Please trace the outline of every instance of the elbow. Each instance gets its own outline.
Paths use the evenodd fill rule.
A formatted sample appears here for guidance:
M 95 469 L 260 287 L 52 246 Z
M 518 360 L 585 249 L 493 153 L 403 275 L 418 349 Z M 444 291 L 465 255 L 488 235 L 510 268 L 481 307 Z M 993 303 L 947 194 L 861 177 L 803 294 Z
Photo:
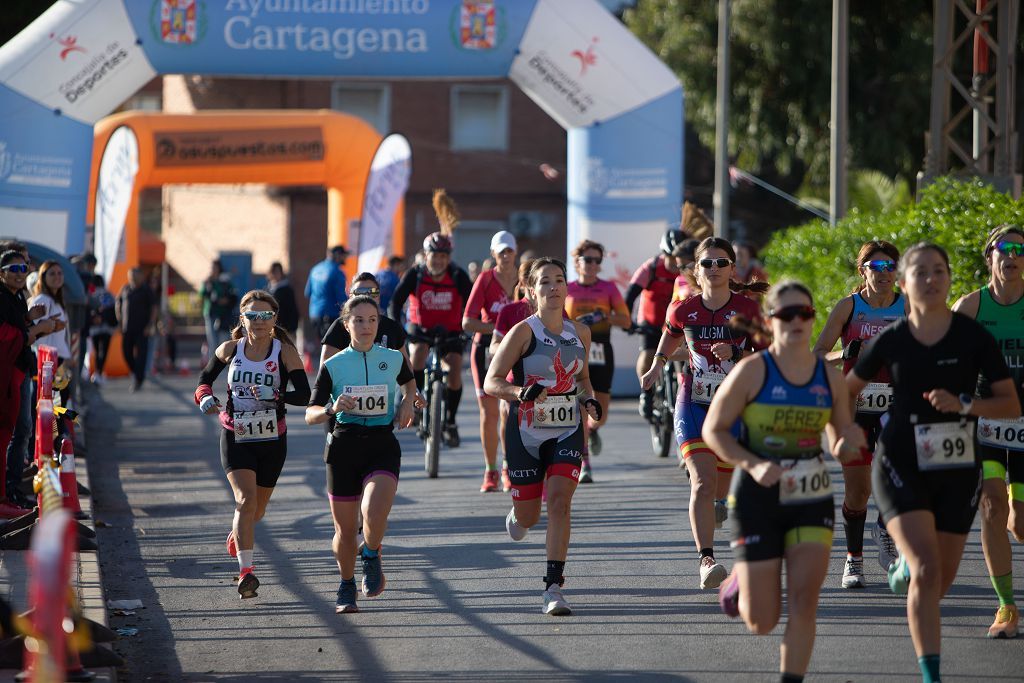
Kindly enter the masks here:
M 473 323 L 472 319 L 468 317 L 464 317 L 462 320 L 462 328 L 464 332 L 469 333 L 474 333 L 475 331 L 473 328 Z
M 306 425 L 313 425 L 317 423 L 315 416 L 311 408 L 307 408 L 305 412 L 304 418 Z

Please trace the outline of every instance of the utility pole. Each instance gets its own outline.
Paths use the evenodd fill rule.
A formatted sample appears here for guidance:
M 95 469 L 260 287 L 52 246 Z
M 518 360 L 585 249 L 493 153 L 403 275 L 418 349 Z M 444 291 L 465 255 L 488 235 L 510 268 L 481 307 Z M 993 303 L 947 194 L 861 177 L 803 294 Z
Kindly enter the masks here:
M 718 40 L 717 57 L 716 128 L 715 163 L 715 181 L 713 198 L 714 212 L 714 226 L 715 236 L 729 239 L 729 186 L 728 132 L 729 96 L 730 87 L 729 78 L 729 25 L 731 0 L 719 0 Z
M 833 0 L 831 60 L 831 104 L 830 181 L 830 224 L 834 226 L 845 215 L 847 208 L 847 188 L 848 106 L 848 0 Z

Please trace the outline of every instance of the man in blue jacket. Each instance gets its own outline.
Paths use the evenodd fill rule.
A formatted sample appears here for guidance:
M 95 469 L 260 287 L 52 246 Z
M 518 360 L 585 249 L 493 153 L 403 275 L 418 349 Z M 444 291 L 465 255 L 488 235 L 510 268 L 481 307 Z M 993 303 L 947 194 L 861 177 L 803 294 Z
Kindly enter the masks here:
M 323 339 L 332 323 L 340 314 L 341 307 L 347 299 L 345 274 L 342 270 L 349 252 L 344 246 L 338 245 L 330 249 L 325 260 L 315 265 L 310 271 L 304 293 L 309 300 L 309 319 L 318 339 Z

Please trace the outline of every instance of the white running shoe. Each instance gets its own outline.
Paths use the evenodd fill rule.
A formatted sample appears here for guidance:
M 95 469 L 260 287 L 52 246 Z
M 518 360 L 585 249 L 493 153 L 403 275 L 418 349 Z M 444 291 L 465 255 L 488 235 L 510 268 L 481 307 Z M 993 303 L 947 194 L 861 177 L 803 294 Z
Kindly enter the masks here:
M 508 534 L 513 541 L 521 541 L 528 535 L 528 528 L 521 527 L 515 519 L 514 509 L 511 509 L 506 518 L 506 529 Z
M 871 529 L 872 538 L 878 548 L 878 562 L 883 571 L 887 572 L 891 564 L 897 560 L 899 556 L 895 543 L 892 538 L 885 530 L 882 526 L 877 523 Z
M 571 615 L 572 611 L 562 594 L 562 590 L 560 586 L 553 584 L 548 589 L 543 592 L 543 613 L 553 616 L 564 616 Z
M 866 587 L 863 569 L 863 556 L 853 556 L 848 554 L 846 560 L 841 584 L 844 589 L 862 588 Z
M 728 519 L 728 509 L 726 500 L 714 500 L 715 524 L 715 528 L 719 529 L 723 528 L 724 524 Z
M 704 556 L 700 562 L 700 589 L 713 589 L 718 588 L 723 581 L 727 578 L 727 573 L 726 568 L 722 565 L 717 563 L 712 556 Z

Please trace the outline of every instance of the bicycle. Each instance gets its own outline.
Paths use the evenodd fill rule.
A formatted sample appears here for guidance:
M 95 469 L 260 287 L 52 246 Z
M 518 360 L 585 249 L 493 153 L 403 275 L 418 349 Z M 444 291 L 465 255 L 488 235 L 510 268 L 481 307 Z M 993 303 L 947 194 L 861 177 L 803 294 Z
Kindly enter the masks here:
M 430 349 L 424 375 L 424 395 L 426 406 L 419 427 L 418 434 L 424 442 L 424 468 L 429 478 L 437 478 L 439 469 L 439 455 L 443 434 L 444 417 L 447 411 L 445 386 L 447 386 L 448 370 L 443 367 L 442 356 L 439 350 L 442 345 L 457 340 L 464 343 L 464 336 L 460 333 L 451 333 L 442 329 L 428 332 L 429 337 L 425 336 L 422 340 L 430 345 Z M 454 447 L 454 443 L 447 446 Z
M 661 378 L 653 388 L 652 412 L 649 420 L 652 448 L 656 456 L 660 458 L 666 458 L 672 450 L 675 443 L 675 423 L 674 418 L 676 398 L 678 389 L 678 371 L 677 362 L 671 361 L 663 365 Z M 636 334 L 644 329 L 645 325 L 635 325 L 626 331 L 630 334 Z

